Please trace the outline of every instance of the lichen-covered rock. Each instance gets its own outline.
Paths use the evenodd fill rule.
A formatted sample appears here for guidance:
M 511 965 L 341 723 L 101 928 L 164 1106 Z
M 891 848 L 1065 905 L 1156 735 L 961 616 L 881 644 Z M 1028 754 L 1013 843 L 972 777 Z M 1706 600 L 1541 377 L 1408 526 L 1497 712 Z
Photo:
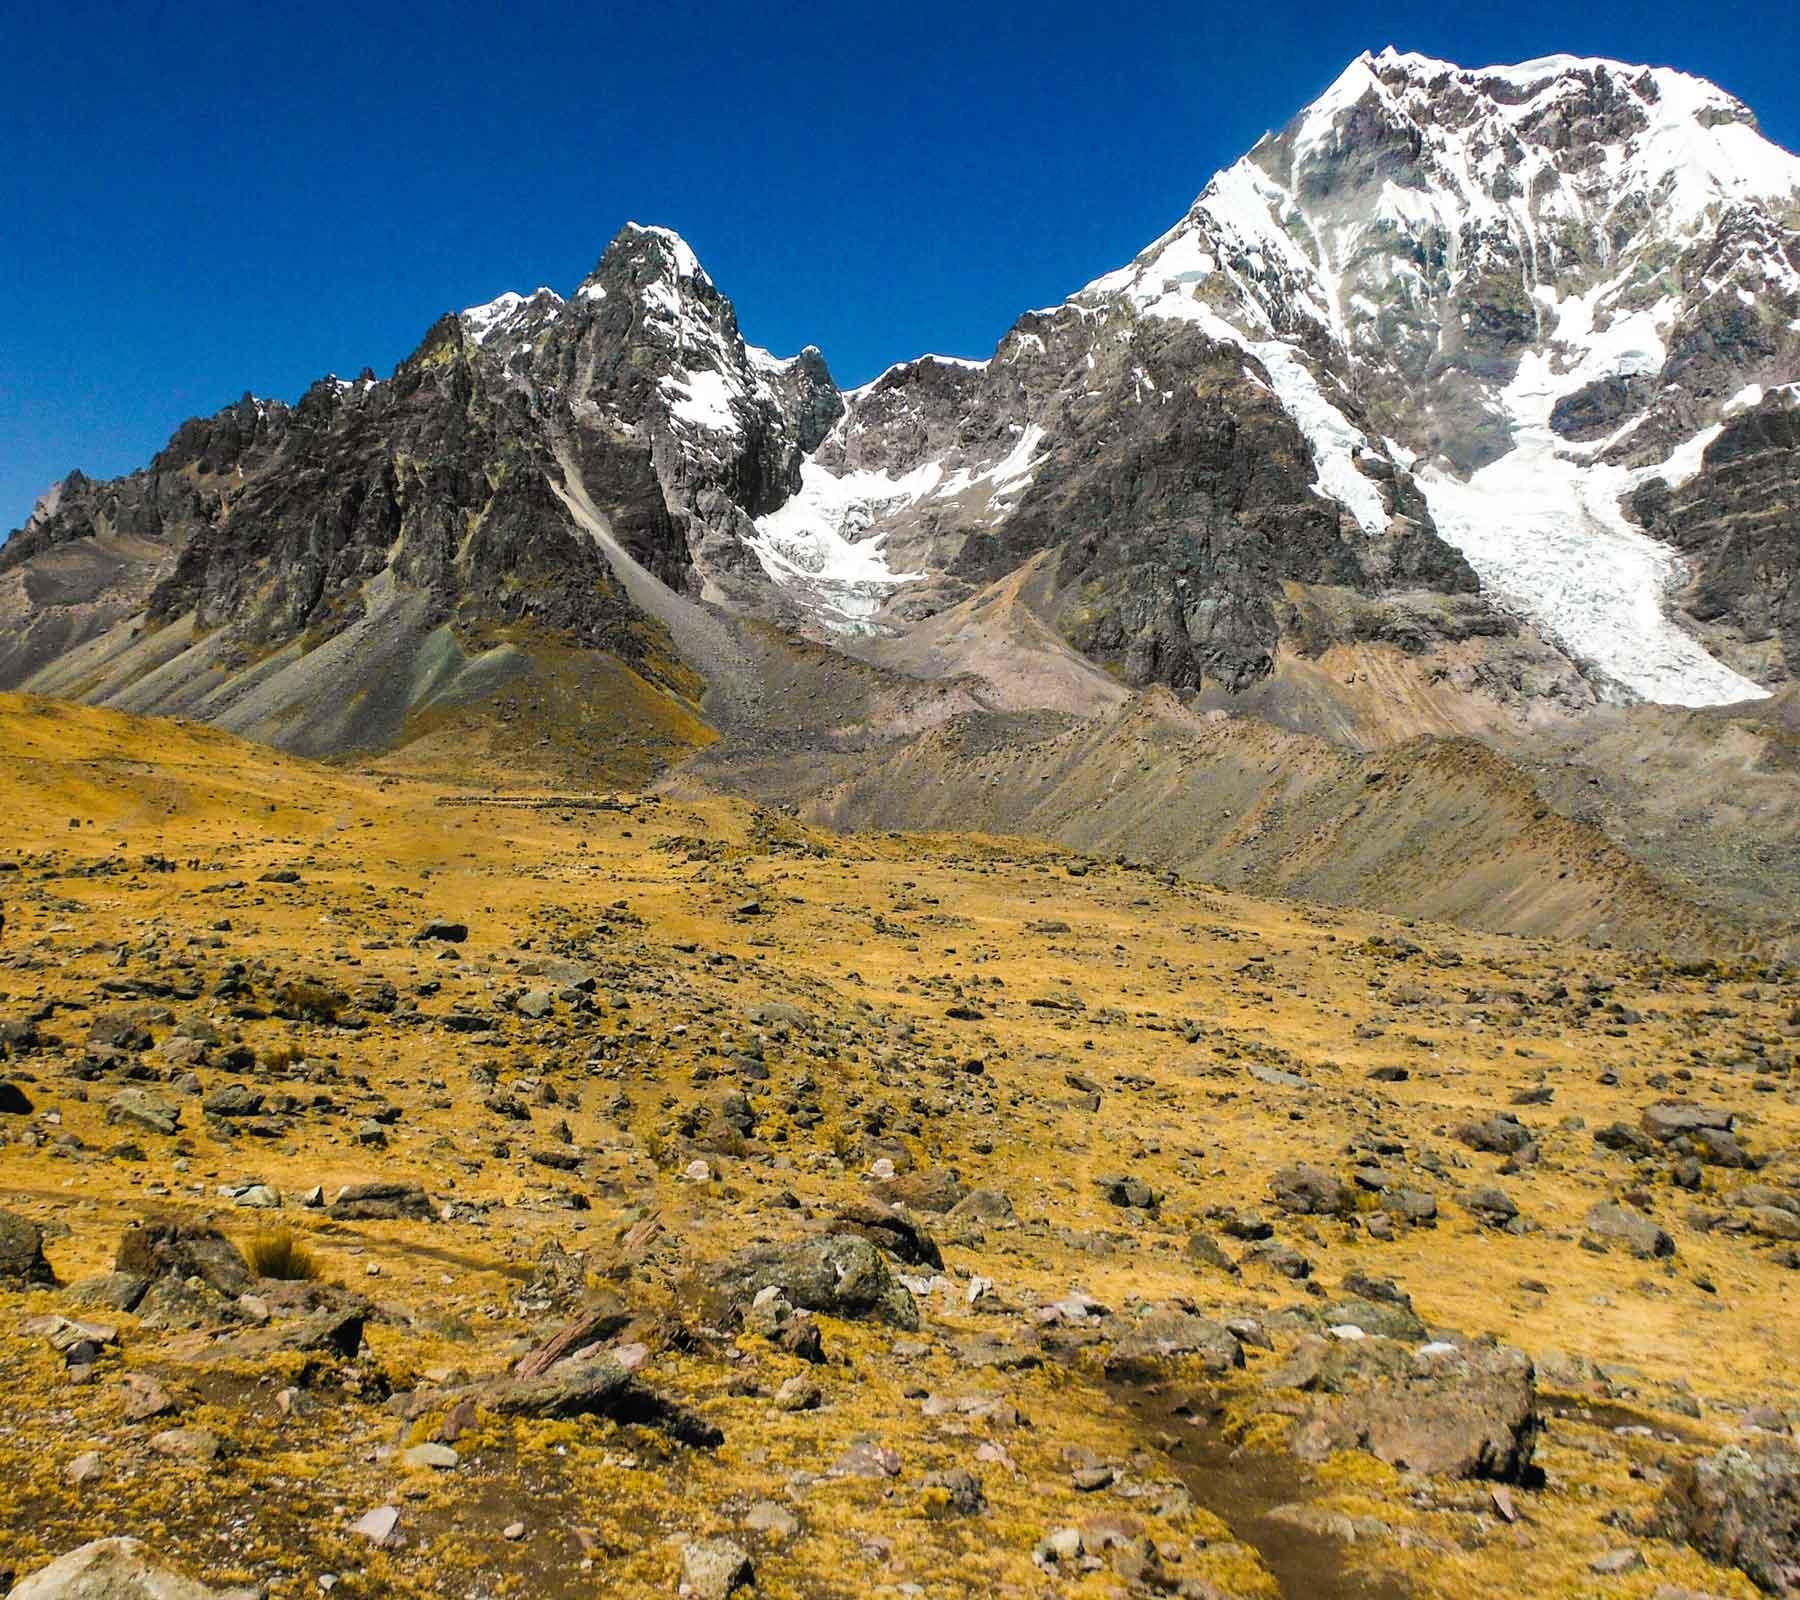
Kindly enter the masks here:
M 1749 1445 L 1729 1445 L 1704 1460 L 1677 1469 L 1650 1519 L 1650 1531 L 1687 1542 L 1711 1560 L 1740 1570 L 1764 1591 L 1781 1596 L 1800 1590 L 1800 1454 L 1789 1444 L 1773 1439 Z
M 1115 1339 L 1104 1368 L 1110 1378 L 1147 1382 L 1166 1372 L 1171 1366 L 1192 1364 L 1210 1374 L 1221 1374 L 1244 1365 L 1243 1348 L 1234 1334 L 1220 1323 L 1171 1305 L 1158 1306 L 1136 1321 L 1113 1319 L 1107 1327 Z
M 1652 1220 L 1613 1202 L 1596 1204 L 1587 1214 L 1584 1225 L 1590 1237 L 1607 1244 L 1617 1243 L 1634 1255 L 1644 1258 L 1658 1258 L 1674 1255 L 1674 1239 Z
M 1302 1162 L 1279 1168 L 1270 1178 L 1271 1201 L 1284 1212 L 1306 1215 L 1348 1215 L 1354 1211 L 1356 1203 L 1355 1190 L 1335 1177 Z
M 765 1288 L 779 1289 L 792 1306 L 849 1319 L 866 1318 L 909 1330 L 918 1327 L 918 1308 L 906 1288 L 895 1281 L 879 1249 L 860 1234 L 837 1233 L 781 1244 L 756 1247 L 714 1267 L 709 1279 L 711 1291 L 727 1308 L 740 1312 Z
M 328 1207 L 329 1214 L 337 1220 L 435 1220 L 437 1212 L 425 1190 L 417 1183 L 403 1181 L 383 1180 L 350 1185 L 340 1189 Z

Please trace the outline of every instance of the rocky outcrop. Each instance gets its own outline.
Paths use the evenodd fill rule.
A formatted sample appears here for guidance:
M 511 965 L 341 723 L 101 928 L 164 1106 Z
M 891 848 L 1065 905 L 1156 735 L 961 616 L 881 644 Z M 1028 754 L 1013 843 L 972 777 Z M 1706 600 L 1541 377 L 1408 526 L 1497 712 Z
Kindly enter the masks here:
M 1629 502 L 1632 513 L 1651 532 L 1675 545 L 1689 560 L 1691 575 L 1677 598 L 1682 613 L 1730 660 L 1767 683 L 1780 682 L 1800 674 L 1800 587 L 1795 580 L 1800 561 L 1800 387 L 1790 385 L 1762 397 L 1758 403 L 1729 420 L 1704 453 L 1700 471 L 1677 488 L 1656 477 L 1639 489 Z

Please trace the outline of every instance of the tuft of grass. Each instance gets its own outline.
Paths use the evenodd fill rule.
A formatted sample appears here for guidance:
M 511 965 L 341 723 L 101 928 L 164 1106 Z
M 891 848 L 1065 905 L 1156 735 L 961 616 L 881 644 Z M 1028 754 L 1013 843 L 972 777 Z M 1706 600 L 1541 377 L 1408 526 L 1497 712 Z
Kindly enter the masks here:
M 277 1014 L 292 1020 L 307 1020 L 324 1024 L 335 1024 L 345 1004 L 345 996 L 327 985 L 314 979 L 300 979 L 282 984 L 275 992 Z
M 245 1245 L 245 1256 L 256 1277 L 287 1281 L 313 1281 L 321 1278 L 323 1270 L 320 1260 L 289 1226 L 263 1229 L 252 1236 Z

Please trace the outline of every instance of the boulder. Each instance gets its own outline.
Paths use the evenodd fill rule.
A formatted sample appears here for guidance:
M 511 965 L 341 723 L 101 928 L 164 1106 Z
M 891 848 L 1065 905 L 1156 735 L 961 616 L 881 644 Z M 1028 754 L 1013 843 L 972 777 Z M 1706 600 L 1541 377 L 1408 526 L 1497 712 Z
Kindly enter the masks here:
M 249 1266 L 235 1245 L 219 1230 L 209 1225 L 157 1217 L 124 1229 L 115 1258 L 115 1271 L 151 1281 L 171 1276 L 183 1280 L 196 1277 L 221 1294 L 233 1298 L 249 1290 L 253 1282 Z
M 690 1594 L 697 1600 L 724 1600 L 736 1590 L 755 1581 L 749 1555 L 731 1539 L 715 1538 L 688 1543 L 682 1550 L 683 1592 Z
M 994 1189 L 978 1188 L 971 1191 L 953 1205 L 948 1215 L 951 1221 L 958 1224 L 999 1225 L 1010 1224 L 1016 1220 L 1016 1212 L 1009 1198 L 1003 1193 Z
M 1109 1378 L 1145 1383 L 1163 1375 L 1172 1364 L 1192 1364 L 1215 1376 L 1244 1365 L 1245 1359 L 1239 1340 L 1223 1325 L 1175 1306 L 1165 1305 L 1156 1307 L 1135 1322 L 1113 1318 L 1108 1326 L 1114 1337 L 1113 1349 L 1104 1366 Z
M 56 1279 L 50 1264 L 43 1254 L 43 1235 L 38 1225 L 9 1211 L 0 1210 L 0 1287 L 46 1287 L 55 1285 Z
M 598 1352 L 578 1360 L 564 1361 L 535 1376 L 503 1378 L 489 1393 L 488 1406 L 502 1415 L 542 1418 L 608 1417 L 617 1421 L 660 1428 L 685 1443 L 710 1448 L 722 1442 L 720 1430 L 676 1406 L 637 1381 L 613 1354 Z
M 1159 1201 L 1151 1186 L 1130 1174 L 1116 1174 L 1098 1177 L 1095 1182 L 1103 1197 L 1113 1205 L 1129 1209 L 1155 1210 Z
M 1495 1186 L 1482 1186 L 1468 1192 L 1461 1198 L 1464 1208 L 1481 1223 L 1498 1228 L 1512 1225 L 1520 1217 L 1517 1205 L 1505 1191 Z
M 1611 1201 L 1595 1205 L 1588 1213 L 1584 1224 L 1590 1237 L 1607 1244 L 1619 1244 L 1636 1256 L 1647 1259 L 1674 1255 L 1675 1245 L 1671 1236 L 1650 1219 Z
M 879 1181 L 872 1188 L 876 1196 L 889 1204 L 902 1204 L 915 1211 L 939 1214 L 949 1212 L 968 1196 L 968 1191 L 954 1172 L 946 1168 L 936 1167 Z
M 699 1539 L 683 1547 L 680 1556 L 680 1576 L 682 1580 L 682 1594 L 695 1596 L 695 1600 L 723 1600 L 735 1590 L 755 1581 L 750 1558 L 741 1545 L 728 1539 Z
M 11 1592 L 8 1600 L 250 1600 L 257 1591 L 241 1589 L 221 1590 L 210 1588 L 158 1563 L 138 1539 L 117 1537 L 97 1540 L 76 1549 L 22 1580 Z
M 1746 1445 L 1728 1445 L 1711 1456 L 1676 1469 L 1651 1517 L 1650 1532 L 1684 1541 L 1713 1562 L 1736 1568 L 1763 1590 L 1780 1596 L 1800 1591 L 1800 1452 L 1777 1438 Z
M 786 1243 L 756 1247 L 732 1257 L 711 1270 L 709 1287 L 728 1308 L 741 1312 L 763 1289 L 778 1288 L 793 1306 L 849 1319 L 867 1318 L 907 1330 L 917 1329 L 920 1315 L 910 1293 L 894 1279 L 879 1249 L 861 1234 L 835 1233 Z
M 165 1135 L 173 1135 L 180 1126 L 181 1107 L 179 1102 L 136 1086 L 128 1086 L 117 1093 L 108 1104 L 105 1114 L 106 1124 L 134 1127 Z
M 1293 1214 L 1347 1216 L 1354 1212 L 1356 1204 L 1354 1189 L 1327 1173 L 1303 1163 L 1296 1163 L 1279 1169 L 1270 1177 L 1271 1199 L 1279 1209 Z
M 1338 1365 L 1333 1379 L 1339 1391 L 1317 1401 L 1298 1421 L 1289 1444 L 1302 1459 L 1318 1461 L 1339 1450 L 1362 1449 L 1400 1470 L 1518 1483 L 1527 1472 L 1542 1423 L 1536 1407 L 1535 1376 L 1529 1356 L 1509 1346 L 1429 1344 L 1416 1352 L 1395 1341 L 1367 1338 L 1330 1342 L 1324 1361 Z M 1322 1380 L 1313 1386 L 1324 1390 L 1332 1385 Z
M 265 1102 L 262 1094 L 240 1083 L 227 1083 L 205 1094 L 201 1102 L 203 1112 L 211 1116 L 225 1117 L 254 1116 L 260 1114 Z
M 403 1181 L 374 1181 L 346 1186 L 338 1191 L 328 1207 L 329 1215 L 338 1220 L 406 1220 L 433 1221 L 438 1213 L 420 1184 Z
M 1657 1142 L 1667 1143 L 1701 1129 L 1729 1132 L 1733 1126 L 1732 1114 L 1720 1108 L 1707 1107 L 1685 1102 L 1665 1102 L 1648 1105 L 1640 1114 L 1640 1124 L 1645 1134 Z
M 1498 1113 L 1484 1121 L 1464 1124 L 1456 1130 L 1456 1137 L 1469 1148 L 1485 1153 L 1508 1155 L 1517 1153 L 1534 1140 L 1533 1132 L 1510 1113 Z
M 841 1232 L 860 1234 L 904 1264 L 942 1269 L 943 1260 L 939 1247 L 903 1209 L 871 1199 L 854 1202 L 841 1211 L 834 1225 Z

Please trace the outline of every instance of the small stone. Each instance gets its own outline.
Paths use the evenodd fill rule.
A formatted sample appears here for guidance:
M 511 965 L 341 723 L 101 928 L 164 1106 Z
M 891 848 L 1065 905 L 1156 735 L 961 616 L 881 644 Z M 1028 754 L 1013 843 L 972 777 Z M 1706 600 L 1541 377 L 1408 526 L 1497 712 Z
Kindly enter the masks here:
M 793 1512 L 773 1501 L 763 1500 L 751 1505 L 743 1519 L 743 1526 L 750 1531 L 762 1533 L 779 1542 L 792 1537 L 799 1531 L 799 1520 Z
M 525 1536 L 526 1526 L 522 1521 L 515 1521 L 505 1526 L 502 1531 L 502 1538 L 510 1542 L 517 1542 Z
M 80 1486 L 97 1480 L 102 1474 L 102 1458 L 97 1451 L 87 1451 L 76 1456 L 69 1464 L 64 1473 L 66 1481 L 73 1485 Z
M 1638 1549 L 1626 1547 L 1612 1550 L 1594 1559 L 1589 1565 L 1590 1570 L 1598 1575 L 1616 1576 L 1640 1570 L 1646 1566 L 1644 1557 Z
M 359 1535 L 378 1547 L 386 1545 L 395 1535 L 399 1520 L 399 1512 L 394 1506 L 380 1506 L 367 1512 L 351 1526 L 350 1532 Z
M 457 1466 L 460 1458 L 455 1450 L 446 1445 L 437 1443 L 423 1443 L 411 1447 L 403 1452 L 401 1459 L 406 1467 L 417 1470 L 449 1470 Z

